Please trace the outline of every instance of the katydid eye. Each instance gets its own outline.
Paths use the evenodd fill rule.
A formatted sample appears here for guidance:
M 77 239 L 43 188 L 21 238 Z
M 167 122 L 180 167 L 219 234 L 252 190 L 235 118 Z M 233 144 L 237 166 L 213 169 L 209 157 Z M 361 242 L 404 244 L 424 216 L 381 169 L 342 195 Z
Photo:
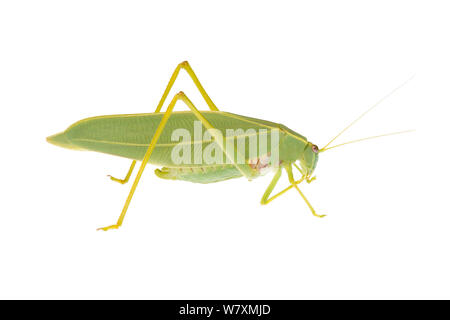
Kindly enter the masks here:
M 312 147 L 311 147 L 313 152 L 316 153 L 320 152 L 319 151 L 319 150 L 318 146 L 314 145 L 312 145 Z

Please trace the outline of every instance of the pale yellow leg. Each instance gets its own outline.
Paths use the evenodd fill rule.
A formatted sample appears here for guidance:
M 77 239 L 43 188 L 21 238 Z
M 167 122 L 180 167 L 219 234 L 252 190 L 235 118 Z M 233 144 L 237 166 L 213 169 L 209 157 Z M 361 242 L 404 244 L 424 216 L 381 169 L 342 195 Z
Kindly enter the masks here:
M 287 172 L 289 180 L 292 185 L 299 193 L 305 202 L 308 206 L 314 216 L 321 218 L 327 215 L 319 215 L 317 214 L 312 206 L 305 196 L 298 187 L 295 180 L 294 179 L 291 166 L 290 166 L 285 167 L 285 168 Z
M 307 178 L 306 181 L 308 184 L 309 184 L 315 180 L 316 180 L 316 177 L 315 176 L 311 178 Z
M 302 175 L 303 177 L 304 174 L 301 168 L 294 162 L 293 164 L 296 169 L 297 167 L 297 169 Z
M 271 182 L 267 188 L 260 202 L 263 206 L 264 205 L 270 202 L 273 199 L 268 199 L 273 190 L 277 183 L 280 177 L 282 172 L 282 167 L 278 168 Z
M 193 70 L 189 64 L 187 60 L 179 64 L 174 71 L 155 111 L 155 113 L 160 111 L 172 87 L 178 76 L 181 69 L 186 70 L 206 102 L 209 107 L 211 111 L 219 111 L 201 84 Z M 224 152 L 226 156 L 230 161 L 248 180 L 251 180 L 251 169 L 246 165 L 240 164 L 236 164 L 234 160 L 227 153 L 222 141 L 216 136 L 212 131 L 211 134 Z M 208 130 L 211 129 L 215 129 L 211 125 L 200 113 L 186 96 L 183 95 L 179 97 L 186 103 L 196 116 Z
M 157 107 L 155 112 L 160 112 L 163 105 L 181 69 L 185 69 L 192 79 L 195 84 L 207 103 L 211 110 L 219 111 L 210 98 L 203 87 L 192 69 L 186 60 L 178 65 L 173 73 Z M 123 179 L 119 179 L 109 175 L 108 176 L 111 180 L 119 183 L 124 184 L 128 182 L 137 161 L 133 161 L 128 172 L 126 177 Z
M 193 113 L 202 123 L 205 128 L 210 131 L 211 135 L 222 150 L 227 158 L 231 164 L 233 164 L 240 173 L 248 179 L 250 180 L 251 174 L 251 168 L 246 164 L 239 164 L 235 163 L 234 159 L 228 154 L 226 149 L 224 145 L 223 137 L 217 135 L 217 131 L 207 120 L 193 104 L 183 92 L 179 92 L 180 98 L 190 108 Z
M 131 175 L 133 171 L 136 164 L 136 160 L 133 160 L 128 172 L 125 178 L 123 179 L 119 179 L 114 177 L 110 175 L 107 176 L 110 177 L 111 180 L 119 183 L 124 184 L 128 182 Z
M 201 84 L 193 70 L 189 64 L 187 60 L 179 64 L 174 71 L 155 111 L 155 113 L 160 111 L 172 87 L 178 76 L 181 69 L 186 70 L 206 102 L 209 107 L 211 111 L 219 111 Z M 251 169 L 246 165 L 240 164 L 236 164 L 234 160 L 227 153 L 222 141 L 213 133 L 215 132 L 210 132 L 223 151 L 226 156 L 235 167 L 249 180 L 251 180 Z M 186 103 L 196 116 L 208 130 L 211 129 L 215 129 L 211 125 L 200 113 L 197 109 L 187 97 L 183 94 L 179 97 Z
M 181 69 L 185 69 L 191 78 L 201 94 L 212 111 L 219 111 L 211 99 L 208 95 L 203 87 L 192 69 L 187 61 L 184 61 L 179 64 L 174 71 L 165 90 L 157 107 L 155 112 L 160 112 L 163 105 Z
M 316 177 L 315 176 L 311 178 L 305 177 L 305 181 L 309 184 L 315 180 L 316 180 Z M 305 175 L 302 170 L 297 164 L 293 163 L 294 167 L 303 175 L 301 176 L 305 176 Z
M 280 178 L 282 169 L 280 168 L 279 168 L 274 177 L 271 183 L 270 183 L 263 196 L 260 203 L 263 205 L 265 205 L 269 203 L 283 194 L 289 190 L 294 187 L 292 184 L 276 194 L 270 198 L 269 197 L 279 179 Z M 301 183 L 304 179 L 304 177 L 303 177 L 299 180 L 295 181 L 295 185 Z
M 186 96 L 183 92 L 178 92 L 171 101 L 165 113 L 152 138 L 141 164 L 121 213 L 116 223 L 116 224 L 107 227 L 96 229 L 106 231 L 110 229 L 118 229 L 122 224 L 128 208 L 143 172 L 149 160 L 159 138 L 167 122 L 173 111 L 175 105 L 178 100 L 183 100 L 186 104 L 207 129 L 211 130 L 211 134 L 227 155 L 223 146 L 223 142 L 215 134 L 213 129 L 215 129 L 203 116 L 199 111 Z M 246 175 L 245 170 L 250 170 L 247 165 L 242 165 L 236 164 L 233 162 L 237 169 L 241 171 L 243 175 Z
M 144 170 L 149 160 L 151 155 L 162 132 L 170 116 L 177 101 L 180 97 L 180 94 L 176 94 L 170 103 L 165 113 L 152 138 L 148 148 L 145 154 L 137 174 L 124 205 L 121 213 L 116 223 L 116 224 L 106 227 L 96 229 L 98 230 L 102 230 L 106 231 L 112 229 L 118 229 L 122 224 L 128 208 L 130 203 L 138 184 Z

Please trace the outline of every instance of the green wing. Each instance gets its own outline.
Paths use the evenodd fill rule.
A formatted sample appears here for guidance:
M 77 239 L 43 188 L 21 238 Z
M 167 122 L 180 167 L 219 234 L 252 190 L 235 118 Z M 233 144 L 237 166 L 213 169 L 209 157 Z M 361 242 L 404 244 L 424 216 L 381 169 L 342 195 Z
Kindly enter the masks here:
M 142 160 L 155 131 L 163 116 L 163 113 L 115 115 L 88 118 L 75 123 L 62 133 L 51 137 L 54 141 L 64 141 L 66 147 L 100 152 L 137 160 Z M 198 120 L 191 111 L 184 112 L 174 112 L 169 119 L 151 157 L 149 162 L 158 165 L 175 166 L 171 159 L 171 151 L 179 142 L 171 140 L 172 132 L 176 129 L 185 128 L 191 135 L 192 155 L 197 151 L 199 146 L 206 147 L 211 141 L 194 140 L 194 122 Z M 227 129 L 235 130 L 242 129 L 245 133 L 249 129 L 253 129 L 258 133 L 260 129 L 266 129 L 268 136 L 268 144 L 270 148 L 270 131 L 279 130 L 285 127 L 272 122 L 224 112 L 210 111 L 201 111 L 202 115 L 217 129 L 225 136 Z M 247 137 L 252 134 L 243 134 Z

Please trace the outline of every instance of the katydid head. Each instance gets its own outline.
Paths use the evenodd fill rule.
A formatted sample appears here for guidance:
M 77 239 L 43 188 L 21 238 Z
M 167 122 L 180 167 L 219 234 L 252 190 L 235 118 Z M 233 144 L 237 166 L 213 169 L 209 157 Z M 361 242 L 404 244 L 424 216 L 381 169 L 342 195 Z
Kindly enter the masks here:
M 317 145 L 313 144 L 309 141 L 306 145 L 304 150 L 300 159 L 299 159 L 302 170 L 306 176 L 306 177 L 310 177 L 312 174 L 317 165 L 317 164 L 319 157 L 319 149 Z

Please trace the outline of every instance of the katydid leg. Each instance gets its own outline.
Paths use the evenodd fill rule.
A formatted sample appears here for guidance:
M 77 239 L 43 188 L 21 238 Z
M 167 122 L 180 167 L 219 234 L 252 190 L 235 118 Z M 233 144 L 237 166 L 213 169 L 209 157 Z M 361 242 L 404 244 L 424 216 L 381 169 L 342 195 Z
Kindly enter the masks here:
M 265 205 L 269 203 L 283 194 L 295 186 L 292 184 L 287 187 L 273 196 L 269 198 L 269 197 L 273 190 L 281 175 L 281 168 L 279 168 L 276 173 L 272 181 L 269 185 L 264 194 L 261 200 L 261 205 Z M 304 179 L 303 176 L 302 178 L 294 182 L 297 184 L 301 183 Z
M 315 180 L 316 180 L 316 177 L 315 176 L 311 178 L 307 177 L 304 176 L 306 175 L 304 174 L 302 169 L 294 162 L 293 165 L 300 173 L 303 176 L 301 177 L 305 177 L 305 182 L 306 181 L 309 184 Z
M 322 218 L 323 217 L 327 215 L 318 215 L 308 200 L 299 188 L 293 176 L 292 169 L 292 167 L 290 166 L 286 166 L 285 168 L 287 172 L 289 181 L 294 188 L 296 189 L 303 199 L 311 211 L 314 216 Z
M 201 94 L 207 103 L 210 109 L 214 111 L 219 111 L 201 84 L 193 70 L 189 64 L 187 60 L 179 64 L 174 71 L 165 90 L 161 99 L 155 111 L 159 113 L 165 100 L 178 76 L 181 69 L 185 69 L 195 84 Z M 124 184 L 128 182 L 136 163 L 135 159 L 132 163 L 126 176 L 124 179 L 119 179 L 112 176 L 108 175 L 111 180 L 119 183 Z
M 128 182 L 131 175 L 133 171 L 136 164 L 136 160 L 133 160 L 131 165 L 125 178 L 123 179 L 119 179 L 114 177 L 110 175 L 107 176 L 110 177 L 111 180 L 119 183 L 124 184 Z
M 174 71 L 165 90 L 155 111 L 159 113 L 170 91 L 178 76 L 181 69 L 184 69 L 189 75 L 208 105 L 211 111 L 219 111 L 201 84 L 193 70 L 187 61 L 184 61 L 179 64 Z
M 122 224 L 126 214 L 128 208 L 138 184 L 144 170 L 149 160 L 159 138 L 168 120 L 171 115 L 175 105 L 178 100 L 179 100 L 182 93 L 178 93 L 180 94 L 175 95 L 168 107 L 165 113 L 152 138 L 148 148 L 144 156 L 135 179 L 128 195 L 121 213 L 116 223 L 116 224 L 106 227 L 96 229 L 106 231 L 112 229 L 118 229 Z
M 229 163 L 234 165 L 239 172 L 249 180 L 251 180 L 252 170 L 248 164 L 241 164 L 237 163 L 231 155 L 229 151 L 225 148 L 222 137 L 217 135 L 217 129 L 213 127 L 209 121 L 205 118 L 184 93 L 180 92 L 180 98 L 191 110 L 196 117 L 200 120 L 202 124 L 210 133 L 214 140 L 219 146 L 224 153 L 226 157 L 229 161 Z
M 128 208 L 143 172 L 149 160 L 161 134 L 169 119 L 178 100 L 183 100 L 193 113 L 202 123 L 206 129 L 211 130 L 211 134 L 227 156 L 229 157 L 223 147 L 223 141 L 221 141 L 220 137 L 216 137 L 214 132 L 215 128 L 209 123 L 183 92 L 178 92 L 171 101 L 165 113 L 152 138 L 148 148 L 145 154 L 140 167 L 134 181 L 121 213 L 116 223 L 116 224 L 106 227 L 97 229 L 106 231 L 110 229 L 118 229 L 122 224 Z M 236 164 L 232 158 L 231 160 L 238 170 L 240 170 L 242 174 L 248 178 L 250 167 L 246 164 Z
M 267 204 L 274 199 L 273 198 L 273 197 L 269 199 L 269 197 L 272 192 L 274 188 L 278 182 L 281 176 L 282 170 L 281 166 L 280 168 L 278 168 L 271 182 L 264 193 L 260 203 L 263 205 Z

